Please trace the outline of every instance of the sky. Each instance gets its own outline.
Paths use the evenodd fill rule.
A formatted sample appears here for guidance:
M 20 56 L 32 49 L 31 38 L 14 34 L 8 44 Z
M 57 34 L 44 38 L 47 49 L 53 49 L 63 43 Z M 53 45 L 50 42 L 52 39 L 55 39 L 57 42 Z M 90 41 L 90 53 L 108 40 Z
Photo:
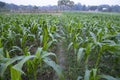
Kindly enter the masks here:
M 59 0 L 0 0 L 1 1 L 8 3 L 13 3 L 19 5 L 31 5 L 42 6 L 53 5 L 57 5 L 57 1 Z M 71 0 L 75 2 L 75 3 L 79 3 L 87 5 L 99 5 L 103 4 L 116 5 L 120 5 L 120 0 Z

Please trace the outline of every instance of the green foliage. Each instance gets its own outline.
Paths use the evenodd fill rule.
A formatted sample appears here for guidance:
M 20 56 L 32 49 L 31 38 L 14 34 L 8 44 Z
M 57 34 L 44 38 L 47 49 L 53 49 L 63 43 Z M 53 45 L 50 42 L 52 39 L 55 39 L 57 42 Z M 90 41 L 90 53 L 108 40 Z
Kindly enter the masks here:
M 22 80 L 21 77 L 21 73 L 15 69 L 13 68 L 12 67 L 10 73 L 11 71 L 11 80 Z
M 99 14 L 91 13 L 86 13 L 82 12 L 80 13 L 76 12 L 74 13 L 63 13 L 62 15 L 58 16 L 49 15 L 43 14 L 44 15 L 34 14 L 27 14 L 29 15 L 21 14 L 16 14 L 12 15 L 12 14 L 8 15 L 4 14 L 0 15 L 0 70 L 0 79 L 3 80 L 24 80 L 25 78 L 28 80 L 36 80 L 40 77 L 41 80 L 45 80 L 42 77 L 45 75 L 49 75 L 46 73 L 50 72 L 54 73 L 55 71 L 60 80 L 65 80 L 65 77 L 72 80 L 97 80 L 102 79 L 115 80 L 119 80 L 120 74 L 119 76 L 120 68 L 120 53 L 119 55 L 120 49 L 120 15 L 111 14 L 107 14 L 97 13 Z M 58 44 L 59 42 L 65 50 L 64 53 L 67 57 L 66 58 L 66 68 L 65 75 L 62 73 L 64 73 L 62 69 L 58 64 L 57 55 L 56 56 Z
M 21 15 L 17 14 L 15 15 L 11 15 L 9 16 L 3 15 L 3 20 L 0 20 L 0 61 L 0 78 L 4 80 L 10 79 L 13 80 L 23 80 L 25 76 L 28 80 L 37 80 L 38 74 L 42 75 L 43 73 L 44 75 L 45 71 L 51 71 L 55 70 L 60 80 L 64 80 L 64 78 L 62 70 L 58 64 L 57 63 L 57 57 L 55 53 L 51 52 L 54 47 L 55 44 L 56 46 L 57 38 L 59 37 L 57 32 L 57 28 L 55 24 L 53 24 L 57 22 L 56 21 L 52 21 L 54 22 L 50 24 L 48 23 L 52 20 L 47 20 L 50 18 L 57 18 L 50 15 Z M 7 75 L 12 74 L 9 76 Z M 45 18 L 46 16 L 46 20 Z M 47 75 L 46 73 L 45 75 Z
M 120 70 L 120 68 L 118 69 L 118 63 L 115 63 L 111 60 L 116 60 L 114 59 L 120 60 L 120 58 L 118 59 L 119 55 L 118 57 L 114 56 L 120 51 L 119 38 L 116 39 L 116 37 L 120 31 L 119 25 L 120 27 L 119 21 L 120 19 L 117 20 L 115 19 L 120 18 L 120 16 L 116 15 L 100 14 L 99 12 L 98 14 L 92 13 L 77 13 L 72 12 L 74 13 L 64 13 L 65 16 L 63 16 L 64 22 L 62 23 L 63 29 L 62 27 L 63 32 L 64 40 L 67 40 L 64 42 L 68 48 L 68 56 L 69 70 L 68 68 L 70 74 L 67 76 L 75 80 L 75 79 L 80 80 L 97 80 L 101 79 L 100 75 L 98 74 L 107 74 L 115 76 L 120 77 L 115 69 L 115 68 L 118 70 Z M 115 74 L 112 73 L 111 68 L 113 68 L 108 66 L 113 66 L 114 63 L 114 69 L 113 71 Z M 78 75 L 78 79 L 76 76 L 71 76 L 75 74 L 74 70 L 75 72 L 76 70 L 76 75 Z M 102 70 L 103 68 L 106 69 L 104 72 L 103 70 Z M 108 68 L 109 70 L 110 71 L 106 71 Z M 95 19 L 94 16 L 97 16 Z M 85 73 L 85 74 L 82 73 L 86 72 Z M 83 75 L 84 77 L 84 78 L 82 77 Z

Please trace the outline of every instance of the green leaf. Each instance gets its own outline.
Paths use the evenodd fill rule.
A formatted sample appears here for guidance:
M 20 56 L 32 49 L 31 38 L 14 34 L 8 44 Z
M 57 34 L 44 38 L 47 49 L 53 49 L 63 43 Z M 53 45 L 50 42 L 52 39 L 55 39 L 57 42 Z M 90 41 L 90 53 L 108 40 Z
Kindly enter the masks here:
M 22 80 L 21 77 L 21 73 L 15 69 L 11 67 L 11 80 Z
M 14 46 L 12 47 L 13 49 L 8 52 L 13 52 L 17 50 L 21 52 L 23 52 L 23 50 L 18 46 Z
M 93 43 L 92 45 L 92 43 L 88 43 L 87 48 L 84 50 L 86 50 L 85 53 L 85 59 L 86 61 L 91 51 Z
M 87 69 L 86 69 L 85 73 L 84 80 L 89 80 L 90 79 L 90 75 L 91 71 Z
M 24 57 L 22 56 L 18 56 L 20 57 L 15 57 L 10 59 L 9 61 L 5 63 L 1 66 L 0 67 L 0 76 L 4 76 L 3 75 L 8 66 L 15 62 L 15 61 L 20 60 Z
M 82 80 L 82 77 L 80 76 L 78 76 L 77 80 Z
M 115 78 L 109 75 L 102 75 L 99 77 L 109 80 L 120 80 L 117 78 Z
M 38 48 L 35 54 L 35 56 L 39 58 L 41 54 L 42 50 L 42 48 Z
M 71 46 L 72 48 L 73 43 L 72 41 L 68 46 L 68 50 L 70 50 Z
M 56 72 L 60 80 L 65 80 L 63 75 L 62 70 L 59 65 L 58 65 L 53 61 L 49 58 L 48 57 L 44 59 L 44 62 L 48 65 L 52 67 Z
M 96 80 L 97 70 L 98 69 L 92 69 L 94 80 Z
M 2 39 L 0 37 L 0 48 L 2 48 Z
M 84 55 L 84 48 L 79 48 L 77 55 L 77 62 L 81 62 L 82 59 Z
M 54 42 L 58 42 L 56 41 L 58 40 L 54 39 L 53 40 L 48 42 L 46 47 L 48 47 L 45 49 L 49 50 L 48 49 Z
M 3 48 L 0 48 L 0 60 L 5 57 L 4 56 Z
M 49 56 L 54 56 L 56 58 L 58 57 L 53 53 L 49 52 L 51 53 L 46 52 L 45 54 L 41 54 L 43 55 L 40 57 L 45 58 Z
M 24 58 L 19 62 L 15 65 L 12 67 L 23 74 L 25 74 L 22 70 L 23 64 L 28 60 L 35 57 L 36 56 L 24 56 Z
M 98 42 L 97 41 L 95 34 L 92 32 L 90 32 L 91 37 L 92 36 L 94 43 Z
M 42 41 L 43 45 L 43 50 L 46 50 L 47 48 L 47 42 L 49 38 L 49 37 L 48 33 L 49 35 L 47 26 L 44 26 L 43 31 L 43 35 L 42 33 L 43 37 L 43 41 L 42 39 L 43 43 Z

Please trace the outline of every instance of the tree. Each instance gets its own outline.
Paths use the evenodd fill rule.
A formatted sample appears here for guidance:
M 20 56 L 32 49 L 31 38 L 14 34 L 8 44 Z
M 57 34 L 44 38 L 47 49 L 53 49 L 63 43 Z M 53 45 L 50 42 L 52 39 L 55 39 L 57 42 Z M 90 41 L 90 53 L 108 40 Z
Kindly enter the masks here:
M 63 7 L 68 7 L 72 8 L 74 4 L 74 2 L 69 0 L 58 0 L 58 5 L 60 8 Z
M 32 7 L 36 10 L 40 9 L 36 6 Z
M 86 7 L 87 9 L 86 5 L 83 5 L 82 8 L 83 11 L 86 11 Z
M 78 11 L 82 10 L 82 4 L 81 3 L 77 3 L 76 5 L 75 3 L 73 10 L 80 10 Z
M 95 11 L 97 8 L 97 6 L 91 6 L 90 5 L 89 10 Z
M 0 1 L 0 8 L 3 8 L 5 5 L 5 3 Z
M 74 3 L 73 1 L 69 1 L 67 5 L 67 6 L 72 7 L 73 7 Z

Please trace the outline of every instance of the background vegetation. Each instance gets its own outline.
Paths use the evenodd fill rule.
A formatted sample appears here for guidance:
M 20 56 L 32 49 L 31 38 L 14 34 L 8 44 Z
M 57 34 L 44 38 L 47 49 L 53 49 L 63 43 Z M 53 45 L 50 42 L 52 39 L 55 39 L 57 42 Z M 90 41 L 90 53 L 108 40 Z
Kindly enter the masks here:
M 19 12 L 23 13 L 21 12 L 28 13 L 35 12 L 33 13 L 38 12 L 36 13 L 41 12 L 53 12 L 68 11 L 88 11 L 103 12 L 120 12 L 120 5 L 112 5 L 112 6 L 104 4 L 102 5 L 91 6 L 87 6 L 81 3 L 79 3 L 75 4 L 74 1 L 68 0 L 58 0 L 58 1 L 57 5 L 54 5 L 50 6 L 52 5 L 46 6 L 34 6 L 30 5 L 26 6 L 22 5 L 11 4 L 5 3 L 0 1 L 0 12 Z

